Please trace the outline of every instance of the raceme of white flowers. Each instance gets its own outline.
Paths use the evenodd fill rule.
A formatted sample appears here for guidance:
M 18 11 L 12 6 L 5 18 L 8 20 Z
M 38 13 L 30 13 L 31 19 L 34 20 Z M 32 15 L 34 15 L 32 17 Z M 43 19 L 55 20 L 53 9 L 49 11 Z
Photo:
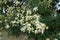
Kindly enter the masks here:
M 42 33 L 42 34 L 46 31 L 44 30 L 49 28 L 48 27 L 45 23 L 40 22 L 40 17 L 42 16 L 36 13 L 32 13 L 35 12 L 39 11 L 38 10 L 38 7 L 37 6 L 33 8 L 33 12 L 32 10 L 27 8 L 26 6 L 22 6 L 22 10 L 20 7 L 16 7 L 16 9 L 15 11 L 15 7 L 13 6 L 9 6 L 11 7 L 7 6 L 8 8 L 6 10 L 7 10 L 6 17 L 3 15 L 0 15 L 1 17 L 0 16 L 0 20 L 1 18 L 0 23 L 3 23 L 3 20 L 5 24 L 4 24 L 6 29 L 8 29 L 15 26 L 20 26 L 19 23 L 23 26 L 21 27 L 20 31 L 24 32 L 33 33 L 35 34 Z M 19 3 L 18 1 L 14 0 L 14 4 L 16 1 L 16 5 L 20 4 Z M 3 7 L 3 11 L 5 14 L 5 10 Z M 25 11 L 25 9 L 26 9 L 26 10 Z M 16 11 L 17 10 L 17 13 Z M 24 14 L 25 14 L 25 15 L 24 16 Z M 32 16 L 32 14 L 33 14 L 33 15 Z M 5 19 L 2 19 L 3 18 Z
M 27 10 L 27 13 L 26 13 L 26 20 L 27 22 L 23 24 L 23 27 L 21 29 L 22 32 L 26 32 L 27 31 L 29 34 L 30 32 L 34 33 L 34 34 L 41 33 L 43 34 L 44 33 L 45 29 L 48 29 L 48 27 L 44 23 L 42 23 L 39 20 L 40 19 L 40 15 L 37 15 L 37 14 L 33 15 L 32 17 L 31 15 L 28 14 L 32 14 L 32 11 L 31 10 Z M 32 9 L 35 10 L 35 8 L 38 10 L 36 7 Z M 29 20 L 30 22 L 28 22 Z M 32 25 L 34 25 L 34 27 Z M 35 28 L 34 28 L 35 27 Z

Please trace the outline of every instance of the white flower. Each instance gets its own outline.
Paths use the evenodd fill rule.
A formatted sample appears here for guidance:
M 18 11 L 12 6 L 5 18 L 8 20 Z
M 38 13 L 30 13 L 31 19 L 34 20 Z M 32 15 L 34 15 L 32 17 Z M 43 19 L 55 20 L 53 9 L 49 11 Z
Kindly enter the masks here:
M 35 24 L 39 24 L 39 21 L 35 21 Z
M 35 34 L 39 33 L 37 32 L 39 31 L 35 30 Z
M 16 5 L 20 4 L 20 2 L 18 1 L 16 1 Z M 15 3 L 15 2 L 14 1 L 14 3 Z
M 29 27 L 27 27 L 28 34 L 29 33 L 31 32 L 31 28 Z
M 41 29 L 36 30 L 39 32 L 37 33 L 41 33 Z
M 19 18 L 19 13 L 17 15 Z
M 46 38 L 46 40 L 50 40 L 50 38 Z
M 19 19 L 17 18 L 19 17 L 15 17 L 15 20 Z
M 20 10 L 22 11 L 22 15 L 25 11 L 25 10 Z
M 47 26 L 43 23 L 40 23 L 42 27 L 46 27 Z
M 47 30 L 49 27 L 46 27 Z
M 17 21 L 20 22 L 22 25 L 24 23 L 24 19 L 19 20 Z
M 8 19 L 5 19 L 5 23 L 7 20 Z
M 32 13 L 31 10 L 27 10 L 27 15 Z
M 38 7 L 34 7 L 33 10 L 34 11 L 36 12 L 38 9 Z
M 28 23 L 27 26 L 30 27 L 31 25 L 32 24 Z
M 4 27 L 7 29 L 11 28 L 10 27 L 8 24 Z
M 34 32 L 34 28 L 32 26 L 31 31 Z
M 54 40 L 58 40 L 56 37 Z
M 56 17 L 58 15 L 56 14 L 53 16 Z
M 26 28 L 26 26 L 22 27 L 20 30 L 23 32 L 25 32 Z
M 36 29 L 41 29 L 41 25 L 37 24 L 36 25 Z
M 17 21 L 16 23 L 18 24 L 20 22 Z
M 15 19 L 14 21 L 11 21 L 11 23 L 16 23 Z
M 39 21 L 40 15 L 35 14 L 34 16 L 33 14 L 33 18 L 37 21 Z
M 32 16 L 26 16 L 26 21 L 33 19 L 32 18 Z

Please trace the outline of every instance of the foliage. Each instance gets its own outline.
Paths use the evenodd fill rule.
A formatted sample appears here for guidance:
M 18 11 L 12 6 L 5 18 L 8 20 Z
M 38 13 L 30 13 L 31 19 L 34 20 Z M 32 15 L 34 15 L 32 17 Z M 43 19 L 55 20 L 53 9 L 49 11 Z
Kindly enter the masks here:
M 54 10 L 54 5 L 53 1 L 57 1 L 55 0 L 21 0 L 23 1 L 19 0 L 0 0 L 0 30 L 5 30 L 9 32 L 9 34 L 18 35 L 20 34 L 20 32 L 26 33 L 30 35 L 30 37 L 33 37 L 37 40 L 46 40 L 44 39 L 49 40 L 59 40 L 60 38 L 60 21 L 59 23 L 60 19 L 59 16 L 60 18 L 60 13 L 59 15 L 55 9 Z

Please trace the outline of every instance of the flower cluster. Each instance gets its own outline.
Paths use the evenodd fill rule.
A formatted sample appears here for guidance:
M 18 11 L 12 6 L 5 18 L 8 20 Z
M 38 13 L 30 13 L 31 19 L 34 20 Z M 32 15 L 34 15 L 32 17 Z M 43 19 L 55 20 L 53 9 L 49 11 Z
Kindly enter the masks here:
M 43 34 L 46 28 L 47 30 L 48 28 L 45 24 L 40 22 L 39 19 L 40 19 L 40 15 L 35 14 L 35 15 L 32 16 L 27 14 L 26 16 L 26 20 L 27 22 L 23 24 L 23 27 L 21 29 L 22 32 L 26 32 L 27 30 L 28 33 L 32 33 L 31 32 L 35 34 L 42 33 Z M 30 10 L 29 12 L 31 13 Z M 30 21 L 30 22 L 29 23 L 29 21 Z M 34 25 L 34 26 L 33 27 L 33 25 Z
M 7 29 L 8 29 L 12 27 L 16 27 L 14 26 L 20 27 L 22 24 L 22 28 L 21 26 L 20 31 L 25 32 L 37 34 L 38 33 L 42 33 L 43 34 L 46 28 L 47 29 L 49 28 L 46 26 L 47 25 L 41 22 L 40 21 L 40 17 L 42 16 L 36 13 L 34 13 L 38 11 L 38 7 L 37 6 L 31 9 L 31 7 L 29 10 L 30 5 L 27 9 L 27 6 L 25 5 L 20 6 L 22 5 L 19 6 L 20 2 L 17 0 L 13 0 L 13 3 L 17 4 L 12 6 L 7 5 L 7 9 L 6 7 L 3 7 L 3 12 L 4 14 L 6 10 L 7 11 L 5 15 L 0 14 L 1 17 L 0 18 L 1 20 L 0 21 L 1 27 L 2 25 L 3 24 L 4 28 Z M 6 0 L 4 2 L 3 0 L 3 3 L 7 2 L 6 3 L 8 2 Z M 12 0 L 9 0 L 10 3 Z M 4 25 L 3 23 L 5 23 Z M 6 9 L 5 10 L 5 8 L 6 8 Z M 20 26 L 20 24 L 21 24 L 21 25 Z

